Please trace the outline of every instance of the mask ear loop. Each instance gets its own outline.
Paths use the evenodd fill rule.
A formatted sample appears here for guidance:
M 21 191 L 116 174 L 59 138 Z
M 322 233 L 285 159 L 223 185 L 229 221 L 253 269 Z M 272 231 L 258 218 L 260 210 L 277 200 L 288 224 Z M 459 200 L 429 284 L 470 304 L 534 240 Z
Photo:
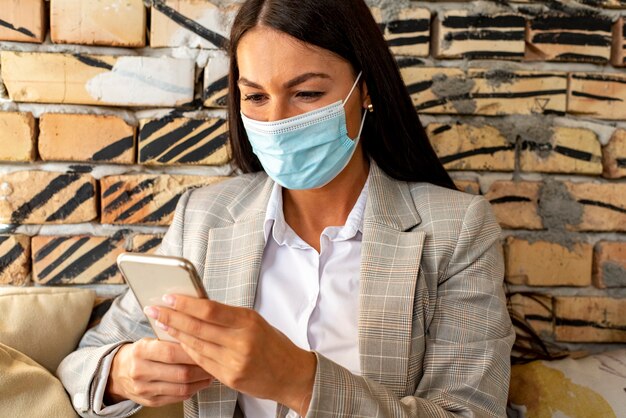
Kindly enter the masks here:
M 362 74 L 362 71 L 360 71 L 351 89 L 343 103 L 345 106 L 345 104 L 349 99 L 355 89 Z M 358 145 L 364 125 L 367 112 L 365 112 L 363 116 L 358 135 L 353 141 L 355 142 L 355 146 Z
M 343 102 L 344 105 L 349 99 L 355 89 L 362 74 L 362 70 L 358 75 L 350 91 L 347 96 Z

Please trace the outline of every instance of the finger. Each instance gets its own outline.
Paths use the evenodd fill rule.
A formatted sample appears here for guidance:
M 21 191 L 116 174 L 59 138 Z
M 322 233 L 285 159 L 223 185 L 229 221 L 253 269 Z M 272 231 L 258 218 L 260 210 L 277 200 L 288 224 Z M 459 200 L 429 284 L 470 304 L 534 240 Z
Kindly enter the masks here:
M 164 382 L 156 382 L 146 385 L 146 393 L 140 394 L 143 396 L 165 396 L 189 398 L 199 391 L 208 387 L 212 384 L 214 379 L 208 379 L 210 380 L 205 380 L 188 384 L 180 384 Z
M 164 301 L 169 297 L 171 302 L 167 304 L 173 309 L 207 322 L 226 327 L 238 327 L 242 318 L 242 312 L 247 310 L 245 308 L 235 307 L 227 305 L 211 300 L 200 298 L 195 298 L 182 295 L 164 295 Z
M 206 357 L 200 354 L 191 347 L 181 342 L 181 347 L 187 351 L 192 358 L 206 370 L 211 372 L 212 375 L 222 383 L 227 386 L 233 388 L 233 383 L 229 376 L 227 367 L 210 357 Z
M 209 341 L 202 340 L 192 335 L 170 328 L 167 332 L 181 343 L 181 346 L 194 361 L 205 370 L 214 376 L 211 369 L 207 369 L 203 363 L 198 362 L 199 360 L 210 359 L 216 363 L 225 365 L 228 362 L 230 350 L 226 347 L 215 344 Z
M 143 376 L 134 376 L 136 378 L 152 382 L 164 382 L 181 384 L 185 384 L 199 382 L 214 378 L 210 374 L 200 367 L 196 365 L 192 366 L 188 365 L 169 365 L 161 363 L 147 362 Z
M 156 325 L 167 331 L 170 327 L 188 334 L 193 335 L 200 339 L 220 345 L 227 345 L 234 337 L 233 333 L 236 329 L 221 326 L 210 323 L 204 321 L 175 310 L 162 307 L 154 309 L 156 312 Z
M 158 340 L 154 339 L 142 339 L 137 344 L 136 350 L 140 358 L 168 364 L 181 364 L 194 365 L 196 364 L 190 356 L 182 349 L 178 343 Z
M 161 396 L 157 396 L 149 399 L 138 398 L 134 397 L 130 397 L 129 399 L 141 405 L 146 407 L 155 408 L 182 402 L 190 398 L 191 397 L 179 397 Z

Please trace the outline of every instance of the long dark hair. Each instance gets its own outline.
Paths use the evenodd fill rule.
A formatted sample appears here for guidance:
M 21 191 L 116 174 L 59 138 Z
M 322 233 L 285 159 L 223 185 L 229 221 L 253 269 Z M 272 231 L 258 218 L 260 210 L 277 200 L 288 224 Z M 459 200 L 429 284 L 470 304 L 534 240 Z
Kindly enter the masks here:
M 250 29 L 258 25 L 263 25 L 278 30 L 302 41 L 330 51 L 350 62 L 356 72 L 363 71 L 362 78 L 366 84 L 375 111 L 366 118 L 361 141 L 365 153 L 372 158 L 383 171 L 396 180 L 426 182 L 450 188 L 457 189 L 436 155 L 415 110 L 397 65 L 369 9 L 363 0 L 248 0 L 241 7 L 232 27 L 229 45 L 230 64 L 228 105 L 231 140 L 234 164 L 245 173 L 261 171 L 262 167 L 258 159 L 253 153 L 240 116 L 240 94 L 237 83 L 239 74 L 236 52 L 240 39 Z

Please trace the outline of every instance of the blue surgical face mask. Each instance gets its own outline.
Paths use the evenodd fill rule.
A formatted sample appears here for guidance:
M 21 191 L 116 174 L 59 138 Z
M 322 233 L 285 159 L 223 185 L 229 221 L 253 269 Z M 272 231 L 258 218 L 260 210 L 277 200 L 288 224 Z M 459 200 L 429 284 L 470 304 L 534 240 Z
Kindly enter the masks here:
M 358 136 L 353 140 L 348 137 L 344 105 L 354 91 L 361 76 L 361 72 L 345 100 L 290 118 L 269 122 L 263 122 L 250 119 L 241 113 L 243 124 L 252 147 L 267 174 L 275 181 L 287 189 L 310 189 L 322 187 L 335 178 L 347 165 L 354 153 L 361 135 L 366 113 L 364 112 Z

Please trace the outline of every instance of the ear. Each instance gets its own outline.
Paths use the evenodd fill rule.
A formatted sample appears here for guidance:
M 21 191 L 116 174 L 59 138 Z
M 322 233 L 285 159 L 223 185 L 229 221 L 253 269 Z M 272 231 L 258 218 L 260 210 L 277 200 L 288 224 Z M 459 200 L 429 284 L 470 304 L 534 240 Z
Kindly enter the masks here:
M 360 88 L 361 95 L 362 107 L 366 110 L 371 103 L 371 100 L 367 86 L 366 82 L 362 80 Z

